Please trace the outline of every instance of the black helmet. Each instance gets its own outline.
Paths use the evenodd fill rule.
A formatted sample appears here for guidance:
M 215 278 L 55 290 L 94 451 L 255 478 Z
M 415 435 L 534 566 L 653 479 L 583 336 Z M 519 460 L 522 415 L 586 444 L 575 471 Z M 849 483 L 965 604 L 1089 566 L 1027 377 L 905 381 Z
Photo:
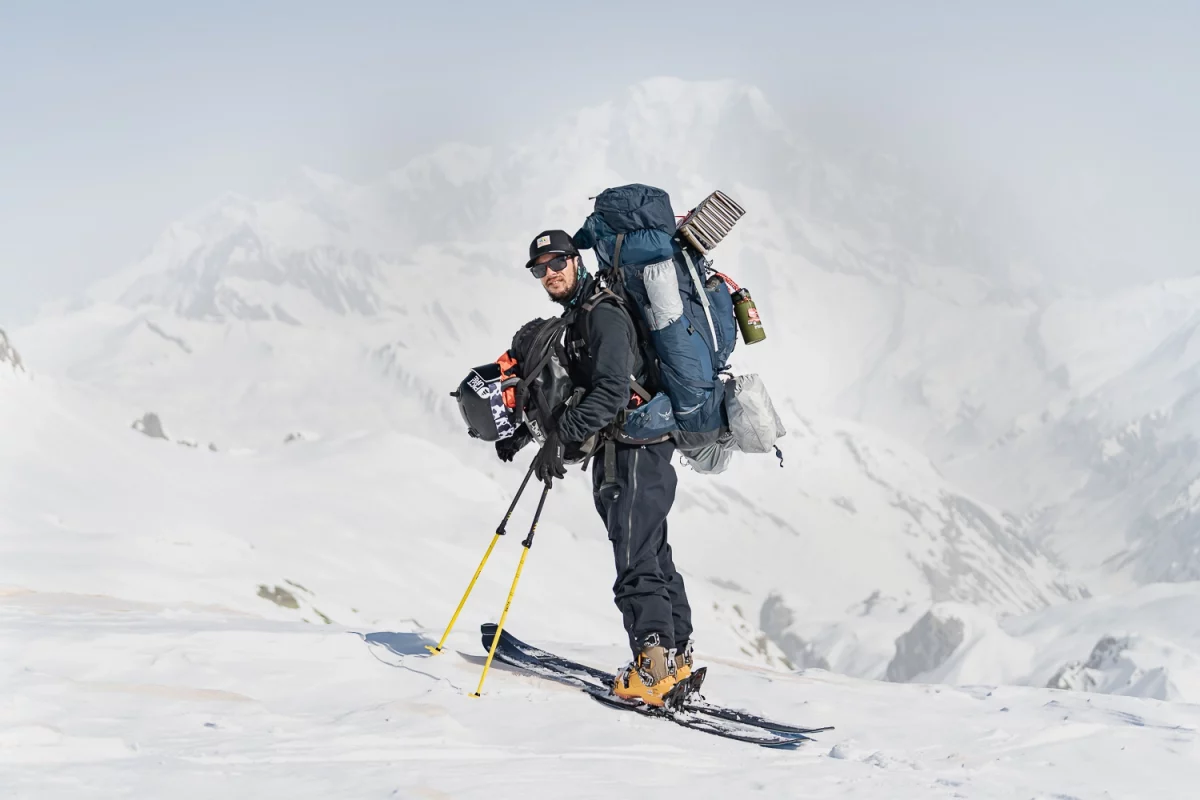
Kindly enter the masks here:
M 513 410 L 507 407 L 504 401 L 503 391 L 506 383 L 499 363 L 492 362 L 472 369 L 451 395 L 457 399 L 459 410 L 471 436 L 488 441 L 496 441 L 514 436 L 515 430 Z
M 563 317 L 547 319 L 535 319 L 523 325 L 513 338 L 512 346 L 498 361 L 475 367 L 451 395 L 457 398 L 459 409 L 472 437 L 493 441 L 510 438 L 522 424 L 539 445 L 545 442 L 547 428 L 555 423 L 554 418 L 567 407 L 580 401 L 582 391 L 575 387 L 566 364 L 566 354 L 563 340 L 568 324 Z M 583 460 L 595 449 L 598 439 L 594 434 L 580 445 L 569 447 L 564 455 L 565 463 L 576 463 Z

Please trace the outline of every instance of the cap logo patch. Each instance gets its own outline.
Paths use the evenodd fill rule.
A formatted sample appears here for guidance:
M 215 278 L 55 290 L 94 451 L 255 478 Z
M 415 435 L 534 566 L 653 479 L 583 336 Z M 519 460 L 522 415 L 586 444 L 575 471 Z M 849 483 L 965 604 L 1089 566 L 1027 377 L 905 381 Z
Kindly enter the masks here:
M 548 235 L 544 235 L 537 238 L 535 243 L 535 247 L 541 247 L 548 246 L 551 242 L 551 237 Z

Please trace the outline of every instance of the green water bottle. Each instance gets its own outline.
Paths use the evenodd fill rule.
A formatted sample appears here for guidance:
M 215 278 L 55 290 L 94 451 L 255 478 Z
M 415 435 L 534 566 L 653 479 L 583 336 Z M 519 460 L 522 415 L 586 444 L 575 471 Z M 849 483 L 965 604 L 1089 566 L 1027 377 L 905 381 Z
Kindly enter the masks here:
M 746 288 L 739 288 L 732 296 L 735 314 L 743 340 L 748 345 L 760 342 L 766 338 L 762 323 L 755 304 Z

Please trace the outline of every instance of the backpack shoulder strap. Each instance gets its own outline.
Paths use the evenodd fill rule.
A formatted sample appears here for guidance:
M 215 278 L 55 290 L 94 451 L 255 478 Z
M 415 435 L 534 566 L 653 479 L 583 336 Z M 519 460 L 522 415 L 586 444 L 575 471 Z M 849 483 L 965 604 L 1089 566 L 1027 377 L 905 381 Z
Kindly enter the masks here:
M 620 297 L 604 286 L 597 286 L 593 293 L 570 312 L 569 326 L 574 340 L 572 347 L 579 349 L 586 348 L 589 337 L 589 324 L 591 312 L 602 303 L 611 301 L 623 306 L 623 301 Z
M 601 303 L 610 301 L 615 303 L 623 309 L 628 309 L 624 298 L 606 287 L 601 286 L 579 307 L 580 313 L 576 319 L 577 329 L 577 334 L 586 340 L 586 325 L 591 311 Z M 631 374 L 630 379 L 631 389 L 644 401 L 650 401 L 651 395 Z M 635 345 L 640 347 L 640 330 L 635 320 L 630 319 L 634 329 Z M 619 255 L 620 240 L 618 240 L 617 251 Z
M 578 338 L 586 342 L 588 338 L 588 328 L 591 312 L 602 303 L 611 302 L 628 312 L 628 305 L 625 297 L 605 286 L 598 286 L 591 296 L 578 306 L 578 312 L 572 321 L 572 325 Z M 635 340 L 640 340 L 641 333 L 632 315 L 630 320 L 633 324 Z
M 601 303 L 610 300 L 624 307 L 625 303 L 624 299 L 607 287 L 601 286 L 586 300 L 580 306 L 581 311 L 588 313 Z

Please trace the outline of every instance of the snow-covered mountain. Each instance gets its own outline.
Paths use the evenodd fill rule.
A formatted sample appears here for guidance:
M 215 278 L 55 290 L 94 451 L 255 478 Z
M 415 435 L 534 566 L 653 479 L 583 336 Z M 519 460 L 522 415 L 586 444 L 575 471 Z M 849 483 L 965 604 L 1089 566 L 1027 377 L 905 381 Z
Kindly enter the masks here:
M 1048 593 L 1044 561 L 1009 537 L 1003 518 L 951 493 L 924 460 L 884 436 L 836 421 L 803 420 L 780 468 L 770 461 L 744 463 L 763 493 L 702 493 L 686 474 L 674 539 L 695 611 L 708 698 L 794 722 L 836 726 L 797 752 L 766 751 L 602 708 L 577 691 L 492 665 L 480 700 L 472 699 L 485 658 L 477 626 L 500 616 L 534 498 L 526 497 L 474 589 L 442 656 L 429 656 L 520 476 L 482 453 L 399 430 L 295 438 L 255 452 L 193 448 L 130 429 L 125 403 L 74 382 L 44 376 L 0 383 L 0 645 L 0 679 L 8 690 L 0 722 L 0 783 L 18 796 L 105 797 L 129 793 L 194 797 L 286 792 L 292 796 L 497 796 L 497 786 L 521 785 L 524 793 L 608 798 L 636 786 L 723 798 L 753 785 L 817 797 L 859 793 L 905 798 L 948 792 L 998 798 L 1012 793 L 1133 796 L 1152 781 L 1163 797 L 1194 784 L 1200 718 L 1190 705 L 1040 688 L 905 686 L 804 669 L 761 633 L 753 613 L 754 593 L 789 571 L 793 590 L 815 601 L 850 596 L 881 579 L 895 592 L 932 564 L 910 560 L 930 547 L 967 566 L 968 577 L 939 589 L 967 601 L 972 590 L 1014 606 Z M 520 636 L 601 667 L 628 657 L 609 593 L 611 549 L 599 525 L 581 525 L 588 498 L 569 480 L 553 489 L 506 622 Z M 794 480 L 806 510 L 784 519 L 772 502 Z M 870 613 L 891 603 L 873 594 L 862 605 L 864 631 L 891 620 Z M 915 545 L 903 569 L 904 544 L 889 532 L 903 517 Z M 1078 680 L 1117 674 L 1089 660 Z M 1183 674 L 1174 662 L 1163 686 L 1179 686 Z M 1035 633 L 1050 639 L 1057 631 L 1048 615 Z M 656 754 L 630 769 L 631 749 Z M 1149 603 L 1143 612 L 1171 629 Z
M 574 229 L 591 207 L 587 197 L 618 182 L 643 181 L 668 187 L 680 213 L 720 186 L 751 210 L 717 253 L 717 265 L 753 291 L 772 340 L 763 359 L 748 347 L 737 357 L 744 370 L 777 370 L 771 385 L 807 410 L 843 415 L 838 399 L 855 390 L 898 335 L 892 317 L 909 292 L 965 306 L 961 316 L 971 317 L 998 288 L 978 273 L 989 251 L 946 209 L 912 183 L 904 165 L 854 152 L 827 154 L 785 127 L 758 90 L 727 81 L 694 83 L 658 78 L 632 87 L 624 96 L 539 130 L 527 142 L 484 148 L 448 145 L 364 187 L 306 169 L 278 198 L 256 201 L 229 195 L 170 227 L 143 260 L 90 290 L 72 314 L 46 314 L 25 337 L 43 369 L 120 386 L 149 404 L 164 387 L 188 383 L 174 368 L 195 375 L 197 362 L 213 359 L 226 367 L 252 349 L 284 352 L 286 342 L 319 333 L 322 350 L 353 338 L 355 347 L 337 360 L 355 362 L 363 349 L 422 382 L 420 390 L 439 393 L 452 373 L 492 356 L 511 331 L 549 308 L 520 268 L 530 235 L 548 225 Z M 211 412 L 207 398 L 180 412 L 198 420 Z M 402 349 L 420 350 L 423 358 L 396 359 Z M 238 415 L 234 408 L 222 408 L 226 420 Z
M 728 190 L 750 211 L 717 253 L 717 264 L 754 290 L 771 338 L 736 354 L 737 367 L 761 372 L 787 413 L 789 469 L 749 459 L 726 479 L 691 479 L 681 492 L 679 523 L 717 551 L 731 530 L 751 537 L 750 557 L 710 576 L 744 587 L 753 615 L 771 593 L 830 583 L 806 602 L 810 614 L 835 615 L 877 593 L 918 604 L 957 599 L 1005 612 L 1028 610 L 1078 595 L 1081 591 L 1021 539 L 1022 523 L 954 488 L 911 448 L 869 429 L 821 421 L 819 398 L 860 370 L 845 346 L 820 351 L 808 332 L 860 297 L 868 306 L 887 305 L 897 286 L 943 295 L 984 296 L 983 278 L 951 268 L 968 253 L 963 232 L 927 198 L 904 192 L 891 172 L 878 176 L 858 164 L 826 163 L 782 125 L 759 91 L 728 81 L 701 85 L 656 79 L 508 149 L 444 148 L 361 188 L 308 171 L 279 199 L 253 202 L 230 196 L 169 229 L 143 261 L 88 293 L 92 302 L 70 315 L 45 318 L 26 332 L 44 363 L 125 399 L 131 418 L 152 410 L 187 437 L 225 447 L 264 447 L 299 429 L 334 436 L 351 431 L 406 430 L 475 459 L 488 457 L 475 443 L 462 441 L 461 424 L 447 394 L 469 367 L 496 357 L 522 321 L 555 311 L 520 267 L 530 234 L 552 224 L 574 230 L 589 210 L 588 196 L 607 186 L 635 179 L 669 186 L 680 213 L 717 186 Z M 868 327 L 845 331 L 851 347 L 863 347 L 877 332 Z M 576 508 L 587 519 L 589 500 L 581 490 Z M 811 359 L 839 365 L 822 375 Z
M 712 666 L 712 696 L 838 726 L 837 736 L 813 755 L 805 796 L 856 791 L 915 797 L 957 791 L 975 796 L 1138 790 L 1137 776 L 1196 770 L 1194 702 L 1200 690 L 1200 649 L 1191 622 L 1197 575 L 1193 306 L 1199 284 L 1185 280 L 1098 299 L 1042 283 L 1024 231 L 1006 239 L 901 159 L 787 127 L 756 88 L 657 78 L 508 145 L 448 145 L 362 186 L 306 169 L 275 198 L 222 197 L 169 227 L 141 260 L 14 333 L 25 361 L 0 331 L 0 639 L 15 654 L 0 667 L 15 700 L 0 712 L 0 785 L 33 786 L 30 762 L 66 762 L 62 775 L 119 794 L 134 762 L 153 793 L 203 762 L 195 787 L 225 788 L 209 769 L 214 760 L 260 764 L 292 752 L 296 795 L 323 784 L 312 742 L 339 742 L 323 759 L 413 764 L 401 791 L 427 794 L 438 758 L 488 765 L 438 785 L 455 794 L 494 793 L 482 773 L 535 752 L 610 764 L 593 739 L 668 748 L 654 722 L 598 717 L 593 703 L 497 666 L 489 679 L 494 705 L 463 708 L 479 669 L 478 623 L 498 618 L 535 497 L 525 497 L 448 643 L 467 657 L 425 657 L 457 603 L 533 452 L 506 466 L 466 434 L 449 393 L 470 367 L 496 358 L 523 321 L 557 311 L 521 268 L 530 236 L 546 227 L 576 228 L 603 187 L 639 180 L 668 188 L 679 214 L 719 187 L 749 212 L 715 253 L 717 266 L 753 292 L 769 338 L 734 352 L 734 369 L 762 374 L 787 428 L 782 457 L 738 455 L 727 474 L 701 477 L 682 467 L 670 538 L 696 614 L 698 654 Z M 552 490 L 508 620 L 518 634 L 608 667 L 627 657 L 611 596 L 611 554 L 584 475 L 572 473 Z M 708 775 L 711 796 L 728 796 L 752 767 L 795 781 L 791 762 L 739 757 L 692 741 L 685 760 Z M 590 768 L 559 767 L 563 779 L 610 797 L 614 786 Z M 677 769 L 652 767 L 648 785 L 678 786 Z
M 669 188 L 679 214 L 717 187 L 732 194 L 749 212 L 715 254 L 718 267 L 752 290 L 767 326 L 767 343 L 735 352 L 734 367 L 763 374 L 790 431 L 782 470 L 769 458 L 741 458 L 730 473 L 715 479 L 685 474 L 676 511 L 681 565 L 698 552 L 687 573 L 710 583 L 730 629 L 767 633 L 762 658 L 824 665 L 859 675 L 881 676 L 896 655 L 895 641 L 935 603 L 960 602 L 993 614 L 1028 613 L 1087 594 L 1031 541 L 1032 533 L 1068 564 L 1093 568 L 1106 558 L 1135 578 L 1187 577 L 1188 514 L 1177 509 L 1193 478 L 1160 456 L 1177 444 L 1188 453 L 1183 425 L 1148 447 L 1123 429 L 1131 416 L 1153 422 L 1153 391 L 1139 409 L 1100 414 L 1105 390 L 1118 397 L 1153 348 L 1185 322 L 1181 287 L 1105 302 L 1070 296 L 1029 278 L 1030 255 L 970 225 L 971 216 L 924 183 L 911 164 L 866 150 L 836 147 L 787 128 L 758 90 L 731 82 L 692 83 L 656 78 L 510 145 L 447 145 L 364 186 L 305 169 L 276 199 L 225 196 L 166 230 L 144 259 L 19 331 L 25 353 L 44 371 L 109 397 L 123 430 L 152 412 L 174 439 L 253 457 L 276 457 L 285 443 L 407 437 L 485 475 L 499 476 L 489 449 L 467 439 L 448 393 L 469 367 L 495 358 L 521 322 L 555 312 L 521 268 L 530 235 L 548 226 L 574 229 L 590 209 L 589 196 L 615 184 L 638 180 Z M 564 485 L 560 519 L 593 521 L 585 481 Z M 1123 505 L 1110 518 L 1089 517 L 1114 479 L 1125 486 Z M 1158 535 L 1125 542 L 1126 530 L 1148 514 Z M 1146 480 L 1164 486 L 1161 504 L 1143 503 Z M 1124 322 L 1092 335 L 1117 307 Z M 858 647 L 847 621 L 873 633 Z M 729 559 L 732 536 L 744 558 Z
M 943 658 L 931 662 L 912 676 L 924 682 L 1020 684 L 1193 702 L 1200 700 L 1200 636 L 1192 623 L 1200 596 L 1200 582 L 1180 584 L 1157 584 L 1117 597 L 1099 598 L 1058 606 L 996 623 L 969 606 L 946 604 L 936 606 L 905 636 L 915 650 L 929 652 L 930 633 L 935 629 L 960 631 L 956 641 Z
M 274 442 L 252 449 L 221 440 L 197 449 L 186 418 L 130 406 L 95 388 L 51 378 L 27 381 L 3 393 L 3 418 L 18 423 L 5 428 L 7 515 L 19 515 L 12 528 L 26 533 L 13 538 L 15 571 L 4 580 L 35 589 L 22 574 L 43 546 L 56 553 L 77 532 L 109 530 L 132 538 L 184 542 L 189 551 L 213 549 L 201 560 L 215 571 L 203 584 L 218 589 L 217 601 L 265 581 L 250 576 L 257 572 L 280 573 L 295 553 L 292 536 L 310 529 L 315 547 L 353 552 L 344 583 L 324 590 L 324 614 L 345 618 L 345 608 L 373 609 L 358 562 L 433 564 L 446 558 L 439 548 L 461 541 L 460 568 L 472 562 L 471 548 L 497 521 L 520 477 L 520 466 L 498 463 L 490 448 L 464 436 L 460 423 L 421 428 L 422 413 L 395 427 L 356 420 L 334 428 L 335 415 L 310 416 L 331 427 L 292 431 L 277 425 Z M 786 414 L 793 423 L 782 466 L 773 458 L 743 458 L 727 476 L 698 476 L 683 467 L 673 522 L 677 563 L 687 576 L 700 616 L 710 615 L 710 648 L 783 662 L 775 648 L 753 644 L 760 608 L 780 593 L 803 598 L 808 617 L 837 618 L 851 604 L 882 595 L 917 607 L 954 599 L 999 613 L 1022 612 L 1080 596 L 1081 591 L 1024 541 L 1015 521 L 956 492 L 918 455 L 880 433 L 833 420 Z M 589 606 L 608 609 L 611 553 L 591 503 L 590 483 L 581 477 L 556 486 L 543 520 L 539 556 L 562 565 L 563 580 L 576 581 L 583 564 L 595 579 Z M 79 576 L 77 562 L 52 560 L 33 575 L 40 591 L 78 590 L 83 581 L 95 593 L 160 602 L 162 585 L 171 587 L 166 599 L 200 601 L 191 557 L 179 562 L 155 545 L 124 566 Z M 410 582 L 387 590 L 376 615 L 398 602 L 423 620 L 437 613 L 424 599 L 439 595 Z M 72 552 L 100 558 L 113 541 L 107 536 L 74 542 Z M 594 629 L 620 632 L 616 617 L 598 610 Z M 310 484 L 342 498 L 305 501 Z M 298 572 L 288 576 L 312 588 L 321 582 Z M 300 408 L 325 403 L 325 399 L 294 398 Z M 133 493 L 145 500 L 131 511 L 127 498 Z M 94 471 L 112 476 L 107 481 L 82 478 Z M 373 554 L 370 542 L 397 551 Z M 419 409 L 419 397 L 396 406 Z M 143 587 L 139 575 L 160 576 Z M 338 530 L 320 534 L 326 520 Z M 553 596 L 555 580 L 541 589 Z
M 1194 309 L 1200 284 L 1193 279 L 1165 283 L 1102 298 L 1062 297 L 995 330 L 994 359 L 978 358 L 979 368 L 956 370 L 953 358 L 936 367 L 929 356 L 913 369 L 924 389 L 931 387 L 953 399 L 953 381 L 962 381 L 961 422 L 952 439 L 939 436 L 927 413 L 925 430 L 909 429 L 908 440 L 925 440 L 941 470 L 965 487 L 1029 520 L 1033 534 L 1066 564 L 1086 572 L 1092 582 L 1111 586 L 1197 579 L 1197 527 L 1189 525 L 1190 487 L 1199 477 L 1193 456 L 1197 449 L 1193 395 L 1197 392 Z M 892 407 L 890 419 L 899 420 L 905 414 Z

